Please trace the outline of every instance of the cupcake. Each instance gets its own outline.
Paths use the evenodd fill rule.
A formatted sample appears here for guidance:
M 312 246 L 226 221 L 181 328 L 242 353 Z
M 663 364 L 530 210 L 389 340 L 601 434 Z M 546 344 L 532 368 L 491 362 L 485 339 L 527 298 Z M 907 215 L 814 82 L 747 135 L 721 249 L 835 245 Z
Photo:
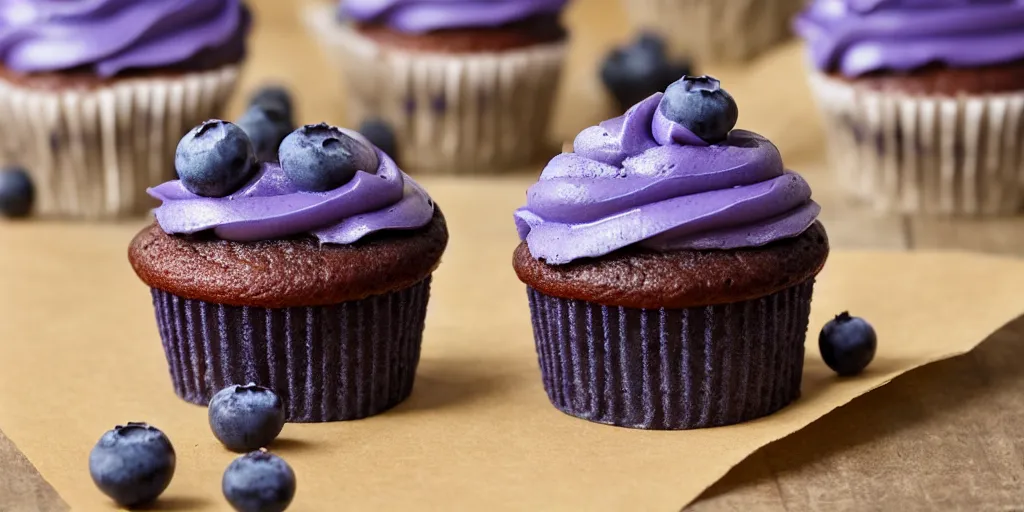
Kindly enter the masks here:
M 742 62 L 753 58 L 791 37 L 790 25 L 792 17 L 806 4 L 805 0 L 625 0 L 626 7 L 634 25 L 639 29 L 655 31 L 666 38 L 672 55 L 676 57 L 692 57 L 700 63 L 717 61 L 732 62 Z
M 815 277 L 824 265 L 829 250 L 825 230 L 816 219 L 820 209 L 804 179 L 784 167 L 778 148 L 756 133 L 733 129 L 738 113 L 734 100 L 711 77 L 686 77 L 634 106 L 623 116 L 586 129 L 574 140 L 574 151 L 554 157 L 527 194 L 527 204 L 514 214 L 521 242 L 514 254 L 514 269 L 527 288 L 544 388 L 554 406 L 567 414 L 596 422 L 634 428 L 669 430 L 722 426 L 750 420 L 775 412 L 799 397 L 809 310 Z
M 187 134 L 178 146 L 175 163 L 180 179 L 162 184 L 148 191 L 163 204 L 155 210 L 156 222 L 142 230 L 130 244 L 129 259 L 140 279 L 150 286 L 159 330 L 176 393 L 188 402 L 205 405 L 218 390 L 233 384 L 252 382 L 272 389 L 284 399 L 289 422 L 315 422 L 359 419 L 396 406 L 410 394 L 418 362 L 432 272 L 438 265 L 448 239 L 444 217 L 423 189 L 400 170 L 392 160 L 357 133 L 320 124 L 301 127 L 280 143 L 280 163 L 257 163 L 251 143 L 239 127 L 220 121 L 208 121 Z
M 105 219 L 145 214 L 153 206 L 144 189 L 174 177 L 170 162 L 178 139 L 193 125 L 218 115 L 236 84 L 251 18 L 240 0 L 153 0 L 134 2 L 119 0 L 69 1 L 37 0 L 0 2 L 0 112 L 5 120 L 0 125 L 0 153 L 9 162 L 27 167 L 37 188 L 36 214 L 80 219 Z
M 497 0 L 485 2 L 474 0 L 344 0 L 340 16 L 328 5 L 309 9 L 308 20 L 341 63 L 349 92 L 347 107 L 351 122 L 356 125 L 370 119 L 382 119 L 393 127 L 401 155 L 417 155 L 402 164 L 412 171 L 427 173 L 492 173 L 527 165 L 544 153 L 554 97 L 566 50 L 567 35 L 558 19 L 566 0 Z
M 816 0 L 796 19 L 795 28 L 807 41 L 811 66 L 811 84 L 824 115 L 830 160 L 846 188 L 882 211 L 965 216 L 1017 214 L 1024 206 L 1024 150 L 1022 131 L 1024 111 L 1024 2 L 1017 0 L 967 0 L 951 2 Z

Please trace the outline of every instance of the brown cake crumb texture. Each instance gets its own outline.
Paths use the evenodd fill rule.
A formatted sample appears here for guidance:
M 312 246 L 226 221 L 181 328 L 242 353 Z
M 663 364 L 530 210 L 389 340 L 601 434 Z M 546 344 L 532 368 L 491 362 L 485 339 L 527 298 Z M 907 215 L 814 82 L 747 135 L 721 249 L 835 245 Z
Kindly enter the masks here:
M 549 265 L 533 257 L 524 241 L 514 252 L 514 267 L 521 281 L 547 295 L 580 300 L 611 306 L 652 309 L 664 308 L 675 309 L 739 302 L 763 297 L 801 283 L 817 275 L 823 267 L 829 251 L 827 234 L 819 221 L 798 237 L 774 242 L 763 247 L 728 250 L 688 250 L 663 253 L 640 248 L 627 248 L 600 258 L 583 260 L 563 265 Z
M 518 49 L 534 45 L 561 41 L 566 38 L 566 31 L 557 18 L 550 16 L 542 16 L 498 27 L 441 30 L 420 34 L 413 34 L 400 32 L 379 24 L 361 24 L 357 26 L 359 33 L 385 47 L 391 47 L 411 51 L 446 53 L 463 53 L 496 52 Z
M 217 239 L 209 234 L 190 236 L 168 235 L 155 223 L 141 231 L 133 240 L 129 249 L 129 259 L 138 276 L 149 286 L 186 298 L 229 305 L 274 308 L 329 305 L 360 299 L 406 288 L 424 279 L 437 268 L 448 240 L 447 227 L 442 213 L 437 209 L 428 227 L 414 231 L 392 231 L 376 234 L 350 245 L 321 244 L 313 237 L 253 242 L 235 242 Z
M 959 94 L 988 94 L 1024 91 L 1024 59 L 1006 64 L 968 68 L 954 68 L 942 65 L 933 65 L 907 72 L 881 71 L 854 78 L 847 77 L 839 73 L 830 73 L 832 78 L 852 83 L 858 86 L 878 91 L 916 95 L 934 95 L 955 96 Z

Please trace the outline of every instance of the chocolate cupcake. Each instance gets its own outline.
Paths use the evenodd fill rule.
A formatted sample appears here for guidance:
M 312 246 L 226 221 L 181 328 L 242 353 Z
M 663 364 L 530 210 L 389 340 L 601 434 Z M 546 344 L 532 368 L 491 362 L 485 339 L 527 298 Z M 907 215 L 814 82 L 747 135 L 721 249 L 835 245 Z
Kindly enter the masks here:
M 340 20 L 330 6 L 310 7 L 307 18 L 334 57 L 341 62 L 348 87 L 348 114 L 352 123 L 361 123 L 369 119 L 384 119 L 394 128 L 400 155 L 416 155 L 403 163 L 410 171 L 447 174 L 492 173 L 527 165 L 546 150 L 548 126 L 566 48 L 566 33 L 558 18 L 567 0 L 418 0 L 344 0 Z
M 667 40 L 669 51 L 676 57 L 694 58 L 699 62 L 740 62 L 752 59 L 791 38 L 790 24 L 793 16 L 805 6 L 805 0 L 624 0 L 629 15 L 634 25 L 639 29 L 657 32 Z
M 965 216 L 1018 214 L 1024 207 L 1024 139 L 1021 134 L 1024 111 L 1024 3 L 1016 0 L 973 0 L 926 3 L 903 0 L 886 1 L 816 0 L 796 19 L 795 28 L 807 41 L 812 68 L 811 83 L 824 117 L 831 164 L 848 190 L 884 211 Z
M 387 156 L 356 133 L 323 125 L 304 126 L 282 141 L 279 163 L 256 163 L 251 144 L 238 126 L 211 120 L 187 134 L 179 147 L 176 165 L 181 178 L 150 189 L 150 194 L 164 203 L 155 211 L 156 223 L 144 229 L 131 243 L 128 256 L 138 276 L 151 287 L 156 316 L 176 393 L 189 402 L 205 405 L 218 390 L 233 384 L 253 382 L 271 388 L 285 400 L 289 421 L 302 422 L 350 420 L 377 414 L 403 401 L 411 392 L 418 362 L 432 272 L 438 265 L 448 239 L 445 220 L 428 195 Z
M 737 119 L 736 104 L 713 77 L 686 77 L 636 105 L 623 115 L 582 131 L 574 142 L 574 152 L 556 156 L 528 192 L 527 204 L 514 215 L 522 242 L 514 254 L 514 269 L 527 287 L 544 387 L 553 405 L 568 414 L 596 422 L 643 429 L 687 429 L 734 424 L 770 414 L 799 397 L 808 316 L 814 280 L 828 256 L 828 241 L 808 184 L 796 173 L 786 170 L 776 146 L 756 133 L 732 129 Z
M 38 0 L 29 2 L 7 2 L 0 9 L 0 110 L 5 120 L 0 126 L 0 148 L 6 161 L 27 167 L 37 187 L 37 214 L 71 218 L 102 219 L 146 214 L 153 206 L 144 189 L 173 177 L 172 158 L 177 140 L 193 125 L 218 115 L 233 90 L 244 55 L 250 16 L 240 0 L 206 0 L 125 2 L 120 0 L 77 2 Z

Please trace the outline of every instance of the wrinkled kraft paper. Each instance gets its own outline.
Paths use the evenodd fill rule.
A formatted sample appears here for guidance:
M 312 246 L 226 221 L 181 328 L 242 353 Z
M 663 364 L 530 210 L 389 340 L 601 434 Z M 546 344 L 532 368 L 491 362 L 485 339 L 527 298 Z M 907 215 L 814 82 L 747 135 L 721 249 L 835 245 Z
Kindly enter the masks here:
M 530 326 L 526 292 L 511 269 L 511 253 L 517 241 L 510 213 L 522 200 L 526 179 L 491 181 L 423 180 L 448 215 L 452 238 L 441 268 L 435 275 L 420 369 L 411 398 L 393 410 L 368 420 L 328 424 L 288 424 L 274 450 L 290 462 L 299 477 L 293 510 L 396 510 L 678 510 L 756 449 L 797 430 L 835 408 L 917 366 L 965 352 L 1024 310 L 1024 261 L 953 253 L 834 252 L 815 289 L 802 398 L 770 417 L 740 425 L 699 431 L 647 432 L 598 425 L 564 415 L 551 406 L 543 390 Z M 97 227 L 38 223 L 0 226 L 0 426 L 74 510 L 107 510 L 113 505 L 93 487 L 87 472 L 87 453 L 105 429 L 130 420 L 151 422 L 167 432 L 179 453 L 176 476 L 163 499 L 167 507 L 184 510 L 224 510 L 219 484 L 222 472 L 234 455 L 221 448 L 208 429 L 205 409 L 180 400 L 174 394 L 157 333 L 149 291 L 137 280 L 126 261 L 126 246 L 139 225 Z M 848 309 L 871 320 L 880 335 L 879 354 L 867 373 L 855 379 L 837 379 L 822 365 L 815 346 L 816 332 L 832 315 Z

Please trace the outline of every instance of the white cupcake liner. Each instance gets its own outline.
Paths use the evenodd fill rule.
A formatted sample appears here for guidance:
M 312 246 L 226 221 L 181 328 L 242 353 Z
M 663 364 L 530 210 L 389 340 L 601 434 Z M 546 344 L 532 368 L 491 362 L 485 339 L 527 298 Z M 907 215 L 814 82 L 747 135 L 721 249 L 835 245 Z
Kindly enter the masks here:
M 36 214 L 43 216 L 97 220 L 144 215 L 155 205 L 145 192 L 146 188 L 174 178 L 173 157 L 179 138 L 195 125 L 220 114 L 237 82 L 239 67 L 232 65 L 215 70 L 181 75 L 122 79 L 95 88 L 35 89 L 0 79 L 0 142 L 6 163 L 23 165 L 32 177 L 36 190 Z
M 354 126 L 369 118 L 383 118 L 395 129 L 400 159 L 404 169 L 410 172 L 446 174 L 490 174 L 525 166 L 535 161 L 547 147 L 549 122 L 566 49 L 565 43 L 544 44 L 501 52 L 454 54 L 413 51 L 382 46 L 358 33 L 354 28 L 338 22 L 332 6 L 312 6 L 307 9 L 307 19 L 342 68 L 348 87 L 347 111 L 350 123 Z
M 1002 94 L 943 96 L 913 95 L 876 91 L 815 72 L 811 74 L 811 84 L 824 117 L 830 162 L 845 188 L 867 200 L 879 210 L 949 216 L 994 216 L 1020 213 L 1024 203 L 1024 91 Z
M 691 58 L 700 63 L 708 61 L 744 61 L 754 57 L 776 44 L 791 37 L 790 21 L 805 5 L 805 0 L 625 0 L 627 11 L 635 28 L 652 30 L 662 35 L 667 41 L 671 56 Z

